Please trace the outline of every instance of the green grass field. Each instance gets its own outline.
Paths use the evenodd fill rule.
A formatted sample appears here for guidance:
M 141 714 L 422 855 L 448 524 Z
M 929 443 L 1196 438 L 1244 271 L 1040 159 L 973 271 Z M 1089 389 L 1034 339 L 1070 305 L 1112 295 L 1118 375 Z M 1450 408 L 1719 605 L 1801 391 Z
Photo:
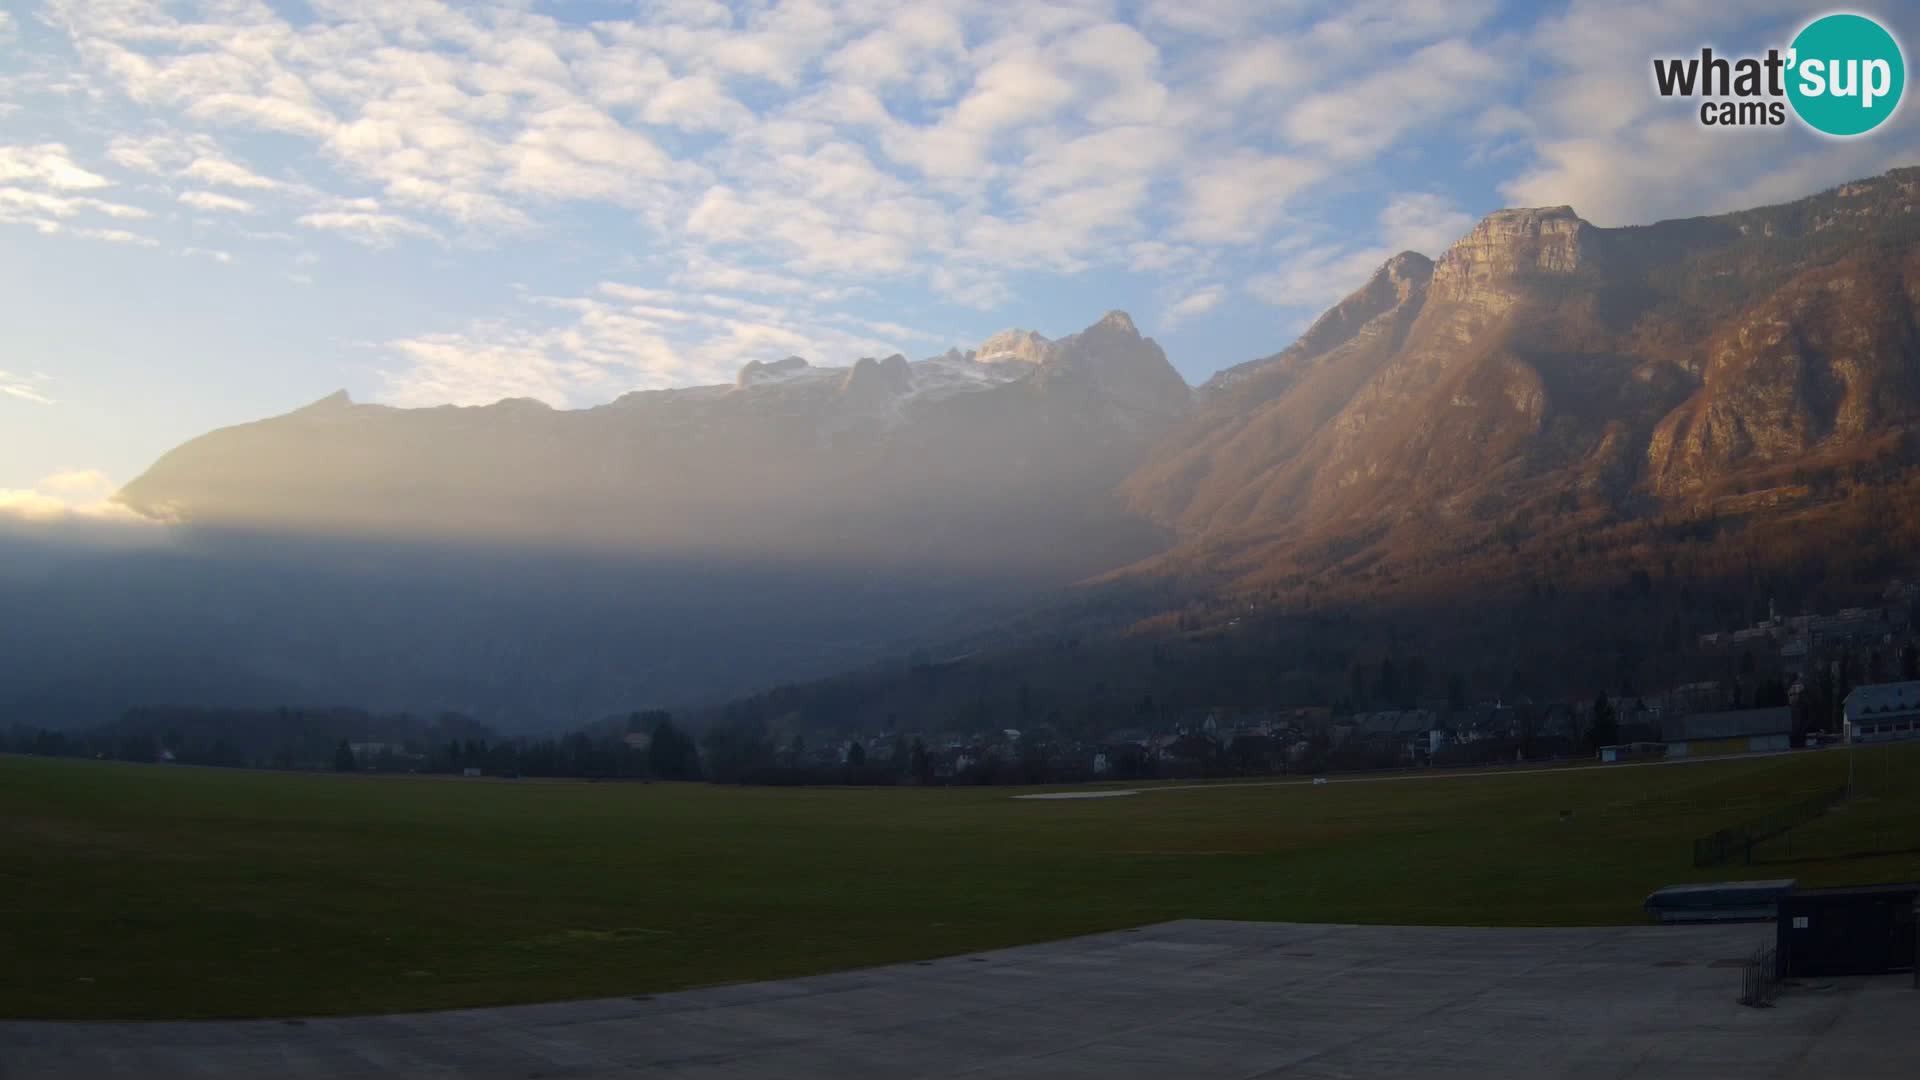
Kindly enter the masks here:
M 1340 784 L 1220 787 L 1086 801 L 1013 801 L 1007 789 L 743 789 L 712 786 L 511 782 L 301 775 L 0 757 L 0 1016 L 48 1018 L 228 1017 L 387 1011 L 630 994 L 932 957 L 1182 917 L 1461 924 L 1635 923 L 1652 888 L 1690 880 L 1785 875 L 1822 885 L 1920 877 L 1920 854 L 1900 854 L 1694 871 L 1690 839 L 1845 779 L 1844 753 L 1810 753 L 1687 765 Z

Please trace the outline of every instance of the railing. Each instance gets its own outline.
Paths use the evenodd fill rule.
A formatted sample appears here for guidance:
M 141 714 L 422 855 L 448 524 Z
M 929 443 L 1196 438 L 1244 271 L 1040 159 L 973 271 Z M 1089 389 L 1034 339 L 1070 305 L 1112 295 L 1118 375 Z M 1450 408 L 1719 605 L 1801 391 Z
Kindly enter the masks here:
M 1743 983 L 1739 1003 L 1752 1007 L 1768 1007 L 1777 995 L 1779 987 L 1778 966 L 1776 949 L 1770 945 L 1759 949 L 1748 958 L 1743 967 Z
M 1732 862 L 1736 858 L 1747 864 L 1752 863 L 1752 845 L 1780 835 L 1818 818 L 1847 797 L 1847 789 L 1843 786 L 1822 792 L 1781 808 L 1757 820 L 1723 829 L 1694 841 L 1694 867 L 1708 867 Z

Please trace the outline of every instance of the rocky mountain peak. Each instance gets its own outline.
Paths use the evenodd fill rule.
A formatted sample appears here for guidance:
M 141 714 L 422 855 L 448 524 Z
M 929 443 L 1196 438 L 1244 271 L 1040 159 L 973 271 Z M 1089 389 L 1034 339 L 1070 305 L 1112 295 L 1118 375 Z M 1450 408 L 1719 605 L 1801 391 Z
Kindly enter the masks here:
M 1442 256 L 1433 269 L 1433 291 L 1442 299 L 1469 300 L 1484 288 L 1519 278 L 1570 273 L 1582 264 L 1584 239 L 1592 228 L 1568 206 L 1503 210 L 1488 215 Z
M 841 384 L 841 394 L 864 404 L 883 401 L 911 390 L 913 383 L 912 371 L 909 363 L 903 355 L 895 353 L 882 361 L 868 356 L 860 358 L 848 371 Z
M 1433 275 L 1435 262 L 1417 251 L 1404 251 L 1388 260 L 1368 279 L 1367 283 L 1321 315 L 1300 338 L 1282 352 L 1220 371 L 1202 388 L 1205 394 L 1218 394 L 1244 382 L 1260 371 L 1289 369 L 1311 362 L 1350 342 L 1368 325 L 1381 316 L 1417 308 Z
M 975 350 L 972 359 L 980 363 L 1019 363 L 1040 364 L 1048 358 L 1053 343 L 1044 336 L 1034 331 L 1015 328 L 999 332 L 990 337 Z
M 1116 310 L 1080 332 L 1055 342 L 1040 375 L 1042 382 L 1078 381 L 1098 387 L 1101 395 L 1131 424 L 1147 417 L 1162 423 L 1185 412 L 1193 400 L 1193 391 L 1167 360 L 1165 353 L 1153 339 L 1141 337 L 1129 316 Z
M 313 413 L 338 410 L 352 407 L 355 404 L 346 390 L 342 389 L 311 403 L 296 411 L 302 413 Z
M 811 364 L 800 356 L 789 356 L 780 360 L 771 362 L 751 361 L 740 369 L 736 379 L 736 386 L 742 388 L 758 383 L 786 378 L 809 369 Z
M 1054 362 L 1066 362 L 1075 357 L 1100 359 L 1103 363 L 1113 363 L 1107 358 L 1156 358 L 1161 365 L 1165 363 L 1164 353 L 1149 339 L 1141 336 L 1132 320 L 1125 312 L 1114 310 L 1078 333 L 1054 343 Z
M 1413 283 L 1423 284 L 1433 275 L 1434 261 L 1420 252 L 1408 250 L 1393 256 L 1376 273 L 1376 277 L 1382 277 L 1398 285 Z

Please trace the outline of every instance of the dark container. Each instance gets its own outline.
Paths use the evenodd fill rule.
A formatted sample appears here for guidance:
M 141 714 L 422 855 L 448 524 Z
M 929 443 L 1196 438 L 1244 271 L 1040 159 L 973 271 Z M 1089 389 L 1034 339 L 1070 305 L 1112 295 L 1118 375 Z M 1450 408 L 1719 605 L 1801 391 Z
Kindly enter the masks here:
M 1672 886 L 1657 891 L 1646 898 L 1644 908 L 1657 922 L 1751 921 L 1775 918 L 1779 900 L 1794 890 L 1797 882 L 1792 879 L 1723 882 Z
M 1912 970 L 1916 962 L 1916 905 L 1920 903 L 1920 883 L 1823 889 L 1797 889 L 1779 899 L 1776 931 L 1779 972 L 1782 977 L 1869 975 Z

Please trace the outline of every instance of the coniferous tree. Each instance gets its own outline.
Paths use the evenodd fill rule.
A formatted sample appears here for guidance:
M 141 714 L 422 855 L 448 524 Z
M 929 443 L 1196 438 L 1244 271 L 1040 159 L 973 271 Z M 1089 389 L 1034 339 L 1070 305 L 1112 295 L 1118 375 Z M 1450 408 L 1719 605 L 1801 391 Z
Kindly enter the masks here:
M 1592 721 L 1589 731 L 1589 740 L 1593 749 L 1617 743 L 1618 737 L 1618 721 L 1611 703 L 1604 692 L 1597 695 L 1594 702 Z

